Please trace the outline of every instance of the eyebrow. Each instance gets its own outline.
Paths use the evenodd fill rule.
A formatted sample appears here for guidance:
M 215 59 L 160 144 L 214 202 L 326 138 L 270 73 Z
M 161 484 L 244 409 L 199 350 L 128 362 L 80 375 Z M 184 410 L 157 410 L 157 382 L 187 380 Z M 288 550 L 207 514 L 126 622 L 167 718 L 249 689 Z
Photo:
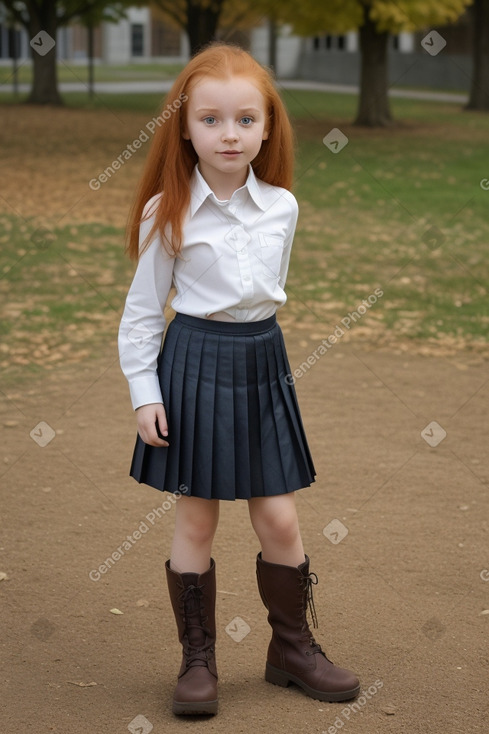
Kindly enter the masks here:
M 220 112 L 219 108 L 207 107 L 198 107 L 200 108 L 196 108 L 196 112 L 201 112 L 205 111 L 210 112 Z M 252 111 L 260 112 L 261 110 L 260 109 L 253 106 L 247 106 L 238 109 L 239 112 Z

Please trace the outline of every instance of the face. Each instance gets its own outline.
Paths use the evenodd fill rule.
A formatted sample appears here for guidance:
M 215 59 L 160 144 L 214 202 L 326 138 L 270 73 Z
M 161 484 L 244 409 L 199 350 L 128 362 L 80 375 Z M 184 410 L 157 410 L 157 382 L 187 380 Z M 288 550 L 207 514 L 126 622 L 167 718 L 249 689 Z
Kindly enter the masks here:
M 199 169 L 209 183 L 213 180 L 222 180 L 224 174 L 232 174 L 234 178 L 246 175 L 249 163 L 257 156 L 263 140 L 268 138 L 267 117 L 263 95 L 249 78 L 235 76 L 225 80 L 201 78 L 190 91 L 187 107 L 187 117 L 183 137 L 190 140 L 199 158 Z

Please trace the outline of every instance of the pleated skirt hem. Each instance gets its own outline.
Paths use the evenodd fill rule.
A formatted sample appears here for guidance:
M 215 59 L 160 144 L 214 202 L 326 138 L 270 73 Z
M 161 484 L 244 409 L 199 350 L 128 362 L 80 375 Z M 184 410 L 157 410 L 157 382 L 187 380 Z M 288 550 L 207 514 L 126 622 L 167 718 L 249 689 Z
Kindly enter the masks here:
M 168 424 L 168 447 L 150 447 L 137 436 L 129 475 L 139 482 L 167 492 L 210 499 L 232 500 L 285 494 L 312 485 L 316 473 L 307 442 L 281 330 L 275 316 L 256 322 L 219 322 L 178 313 L 168 326 L 157 368 Z

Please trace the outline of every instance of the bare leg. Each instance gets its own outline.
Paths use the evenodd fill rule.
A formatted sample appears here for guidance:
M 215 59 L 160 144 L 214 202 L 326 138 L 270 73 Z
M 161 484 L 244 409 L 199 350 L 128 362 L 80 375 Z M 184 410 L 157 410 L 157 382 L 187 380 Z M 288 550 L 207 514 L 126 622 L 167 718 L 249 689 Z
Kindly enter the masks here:
M 219 518 L 219 500 L 211 500 L 194 497 L 181 496 L 176 503 L 175 508 L 176 512 L 175 527 L 171 550 L 170 565 L 171 569 L 179 573 L 192 572 L 201 574 L 209 570 L 212 544 Z
M 262 559 L 269 562 L 292 566 L 298 566 L 305 561 L 304 550 L 300 533 L 295 501 L 295 491 L 291 493 L 269 497 L 259 497 L 248 499 L 248 504 L 251 522 L 260 542 L 262 550 Z

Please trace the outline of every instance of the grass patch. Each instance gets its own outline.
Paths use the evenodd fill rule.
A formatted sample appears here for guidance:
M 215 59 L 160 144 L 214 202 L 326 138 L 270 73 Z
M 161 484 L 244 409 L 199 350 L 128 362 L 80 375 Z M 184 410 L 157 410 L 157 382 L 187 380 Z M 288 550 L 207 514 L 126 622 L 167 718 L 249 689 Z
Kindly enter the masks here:
M 300 283 L 307 283 L 301 311 L 317 310 L 320 303 L 332 314 L 330 324 L 340 316 L 342 307 L 348 312 L 380 286 L 385 295 L 360 323 L 377 334 L 382 330 L 394 338 L 449 340 L 465 345 L 487 343 L 489 316 L 489 266 L 486 251 L 489 229 L 487 218 L 488 193 L 480 187 L 480 181 L 489 175 L 484 162 L 489 154 L 489 121 L 482 115 L 451 110 L 449 116 L 434 106 L 421 103 L 413 105 L 413 117 L 396 130 L 365 132 L 335 118 L 315 121 L 302 117 L 296 119 L 300 140 L 295 192 L 302 206 L 296 242 L 302 256 L 296 260 L 291 276 L 299 293 Z M 322 136 L 337 125 L 349 138 L 348 146 L 335 155 L 322 144 Z M 406 109 L 407 100 L 396 100 L 396 106 Z
M 489 261 L 487 257 L 489 192 L 480 187 L 480 180 L 489 179 L 489 116 L 460 110 L 459 106 L 400 99 L 392 100 L 393 111 L 400 125 L 386 130 L 364 130 L 351 125 L 356 103 L 354 96 L 287 90 L 283 93 L 297 133 L 298 148 L 294 191 L 301 209 L 287 283 L 289 317 L 327 335 L 378 288 L 384 293 L 351 328 L 351 336 L 376 344 L 446 345 L 450 348 L 486 350 L 489 339 Z M 10 215 L 2 215 L 0 226 L 2 289 L 5 305 L 1 314 L 0 366 L 10 375 L 21 369 L 34 370 L 93 357 L 108 340 L 114 341 L 133 267 L 123 254 L 123 229 L 93 224 L 57 226 L 46 236 L 36 231 L 36 221 L 23 222 Z M 90 106 L 83 95 L 65 95 L 69 105 L 130 110 L 136 125 L 159 110 L 162 100 L 158 95 L 102 95 Z M 335 155 L 321 141 L 336 126 L 350 139 L 347 146 Z M 120 150 L 127 144 L 125 127 L 114 125 L 114 144 Z M 100 141 L 113 134 L 106 115 L 100 115 Z M 60 119 L 50 141 L 48 129 L 42 146 L 58 145 Z M 30 156 L 38 141 L 25 139 L 22 155 Z M 58 164 L 45 173 L 46 181 L 60 169 Z M 93 170 L 100 170 L 100 152 L 94 156 Z M 90 130 L 92 145 L 98 132 Z
M 150 64 L 110 65 L 104 64 L 95 64 L 94 69 L 95 82 L 151 81 L 174 79 L 185 65 L 180 63 L 152 63 Z M 58 83 L 74 83 L 79 82 L 88 83 L 88 66 L 84 64 L 75 64 L 68 61 L 62 61 L 57 64 Z M 24 63 L 18 68 L 18 81 L 22 84 L 31 84 L 33 75 L 32 64 Z M 1 65 L 0 70 L 0 85 L 12 84 L 13 76 L 11 66 Z
M 4 295 L 0 318 L 0 365 L 6 378 L 22 369 L 26 375 L 63 363 L 70 363 L 93 357 L 105 347 L 108 339 L 115 340 L 122 307 L 133 267 L 123 255 L 123 231 L 117 228 L 100 225 L 67 226 L 51 229 L 36 226 L 36 222 L 22 223 L 15 217 L 0 215 L 1 270 L 0 291 Z

